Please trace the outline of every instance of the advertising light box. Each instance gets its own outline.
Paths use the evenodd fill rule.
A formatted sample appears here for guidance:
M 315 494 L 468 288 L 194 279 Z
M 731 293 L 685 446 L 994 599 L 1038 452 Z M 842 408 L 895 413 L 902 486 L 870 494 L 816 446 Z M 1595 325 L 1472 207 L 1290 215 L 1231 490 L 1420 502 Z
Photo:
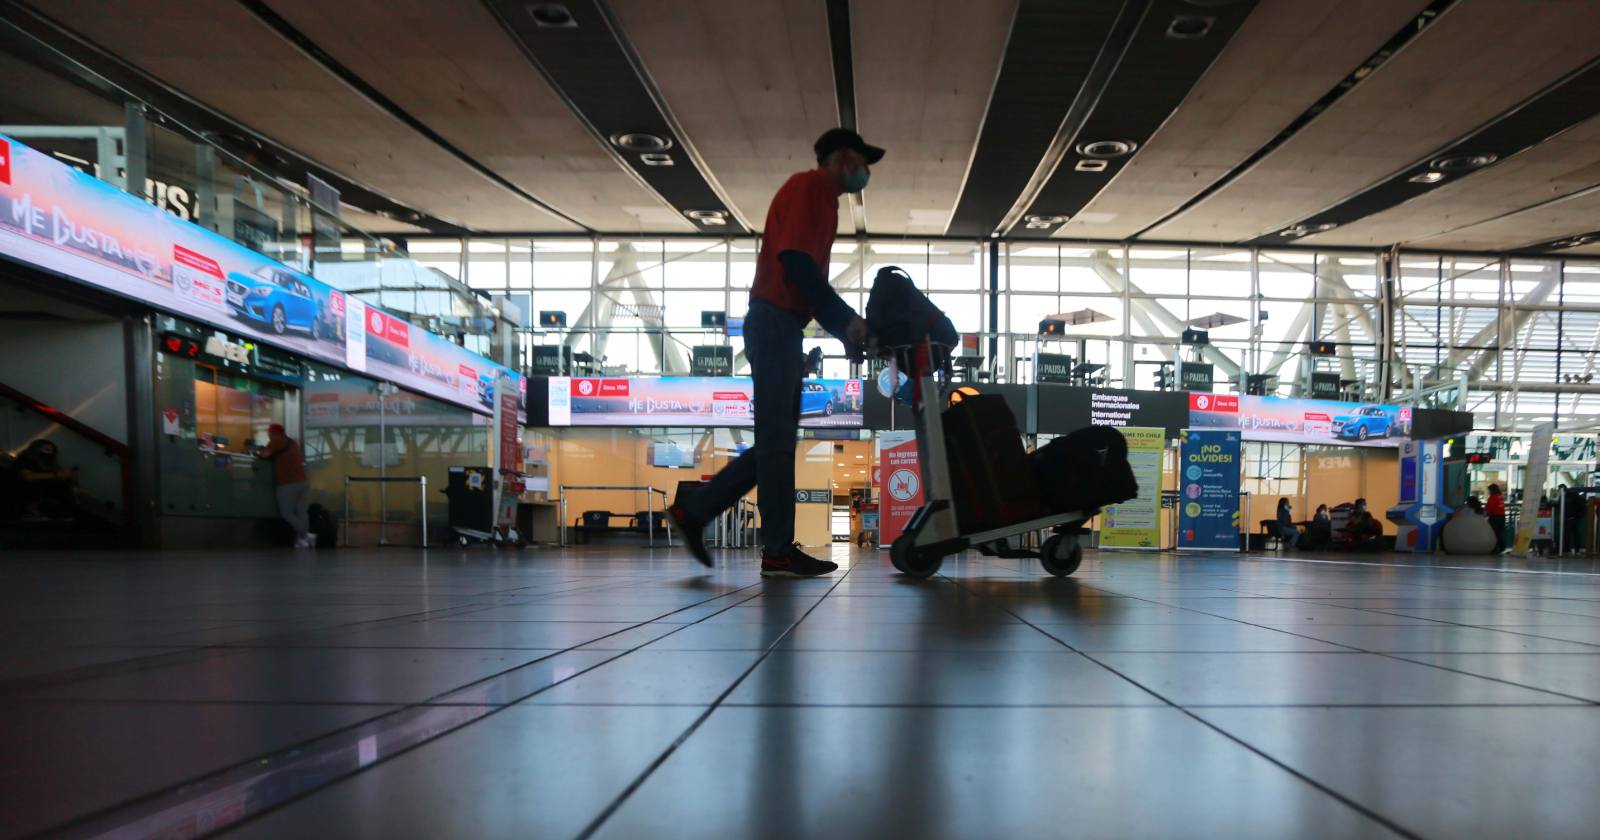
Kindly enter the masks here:
M 224 330 L 342 367 L 364 372 L 424 394 L 487 414 L 495 408 L 494 381 L 503 368 L 455 344 L 221 236 L 177 218 L 140 199 L 6 137 L 0 135 L 0 255 Z
M 651 426 L 742 427 L 753 426 L 753 389 L 750 377 L 550 377 L 548 388 L 548 425 L 646 427 Z M 801 382 L 800 425 L 807 427 L 861 427 L 863 423 L 862 381 L 857 379 L 806 379 Z
M 1412 408 L 1391 405 L 1238 395 L 1189 394 L 1191 428 L 1238 430 L 1246 440 L 1353 446 L 1397 447 L 1411 432 Z

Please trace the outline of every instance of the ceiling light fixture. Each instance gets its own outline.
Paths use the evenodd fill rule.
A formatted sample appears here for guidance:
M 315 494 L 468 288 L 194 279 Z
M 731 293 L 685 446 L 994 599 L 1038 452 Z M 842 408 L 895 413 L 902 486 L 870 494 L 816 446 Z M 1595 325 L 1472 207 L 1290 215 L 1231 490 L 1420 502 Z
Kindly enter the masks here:
M 1104 160 L 1079 159 L 1075 165 L 1075 170 L 1081 172 L 1103 172 L 1107 170 L 1108 166 L 1108 162 Z
M 1435 171 L 1428 171 L 1413 176 L 1407 180 L 1413 183 L 1428 184 L 1437 183 L 1441 181 L 1446 177 L 1443 172 Z
M 1302 237 L 1308 235 L 1327 231 L 1336 228 L 1338 224 L 1332 223 L 1322 223 L 1314 225 L 1300 224 L 1293 225 L 1280 231 L 1279 235 L 1286 237 Z
M 1215 17 L 1195 15 L 1179 15 L 1173 19 L 1165 33 L 1166 37 L 1170 39 L 1187 40 L 1203 38 L 1210 30 L 1215 21 Z
M 672 148 L 673 144 L 671 139 L 645 132 L 621 132 L 610 136 L 611 142 L 618 147 L 628 151 L 641 152 L 663 152 Z
M 722 226 L 727 224 L 725 211 L 717 210 L 687 210 L 684 215 L 703 226 Z
M 1068 216 L 1055 214 L 1050 215 L 1036 214 L 1030 214 L 1024 217 L 1025 228 L 1031 230 L 1047 230 L 1068 222 Z
M 1482 168 L 1491 164 L 1498 160 L 1498 155 L 1491 153 L 1465 153 L 1444 156 L 1435 160 L 1430 164 L 1430 168 L 1443 173 L 1462 172 L 1470 171 Z
M 639 155 L 642 163 L 647 166 L 671 166 L 675 165 L 674 159 L 669 154 L 652 152 Z
M 564 29 L 577 28 L 577 23 L 570 11 L 563 3 L 536 3 L 528 5 L 527 10 L 535 25 L 541 28 Z
M 1128 155 L 1137 149 L 1137 143 L 1132 141 L 1116 140 L 1088 141 L 1078 145 L 1077 152 L 1084 157 L 1095 159 L 1112 159 Z

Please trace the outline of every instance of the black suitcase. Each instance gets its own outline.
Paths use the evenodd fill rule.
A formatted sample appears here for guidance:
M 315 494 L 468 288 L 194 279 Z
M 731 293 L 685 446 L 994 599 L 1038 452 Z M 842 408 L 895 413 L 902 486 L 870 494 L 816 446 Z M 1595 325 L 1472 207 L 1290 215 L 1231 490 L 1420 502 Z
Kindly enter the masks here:
M 1022 444 L 1015 419 L 1002 396 L 995 395 L 968 396 L 941 415 L 950 470 L 953 501 L 960 530 L 969 533 L 1012 525 L 1041 515 L 1040 495 L 1028 454 Z
M 1089 426 L 1053 440 L 1033 453 L 1032 460 L 1035 477 L 1041 492 L 1044 506 L 1049 513 L 1060 513 L 1078 510 L 1090 513 L 1103 507 L 1138 496 L 1138 486 L 1128 461 L 1126 441 L 1120 431 L 1110 427 Z

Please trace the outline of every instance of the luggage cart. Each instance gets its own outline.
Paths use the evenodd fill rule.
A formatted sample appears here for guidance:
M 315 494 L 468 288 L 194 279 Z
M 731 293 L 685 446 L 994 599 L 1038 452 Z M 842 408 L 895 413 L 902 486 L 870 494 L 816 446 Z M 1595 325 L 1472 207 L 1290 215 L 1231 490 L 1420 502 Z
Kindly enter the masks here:
M 1048 573 L 1061 577 L 1074 573 L 1082 561 L 1081 526 L 1096 512 L 1072 511 L 1041 516 L 987 530 L 964 533 L 957 519 L 941 414 L 946 408 L 946 395 L 938 374 L 942 373 L 944 382 L 949 383 L 949 348 L 924 341 L 915 347 L 892 348 L 897 363 L 904 363 L 914 386 L 909 401 L 914 415 L 922 484 L 928 500 L 911 516 L 904 531 L 890 546 L 890 560 L 896 569 L 910 576 L 924 579 L 936 573 L 946 557 L 975 546 L 984 555 L 1006 558 L 1037 558 Z M 1047 530 L 1053 533 L 1035 550 L 1012 545 L 1012 539 Z

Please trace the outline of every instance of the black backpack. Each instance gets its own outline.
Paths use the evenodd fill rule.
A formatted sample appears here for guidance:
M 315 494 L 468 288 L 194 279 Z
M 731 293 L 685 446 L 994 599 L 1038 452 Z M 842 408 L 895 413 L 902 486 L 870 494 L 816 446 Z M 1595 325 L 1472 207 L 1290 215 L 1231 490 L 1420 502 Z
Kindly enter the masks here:
M 1075 511 L 1091 513 L 1105 506 L 1128 500 L 1138 495 L 1138 486 L 1128 461 L 1126 440 L 1115 427 L 1089 426 L 1053 440 L 1033 453 L 1034 472 L 1046 510 L 1052 513 Z
M 907 273 L 897 266 L 887 266 L 877 271 L 866 307 L 866 318 L 881 346 L 896 347 L 915 345 L 925 338 L 946 348 L 954 347 L 959 339 L 959 335 L 948 317 L 921 292 Z

